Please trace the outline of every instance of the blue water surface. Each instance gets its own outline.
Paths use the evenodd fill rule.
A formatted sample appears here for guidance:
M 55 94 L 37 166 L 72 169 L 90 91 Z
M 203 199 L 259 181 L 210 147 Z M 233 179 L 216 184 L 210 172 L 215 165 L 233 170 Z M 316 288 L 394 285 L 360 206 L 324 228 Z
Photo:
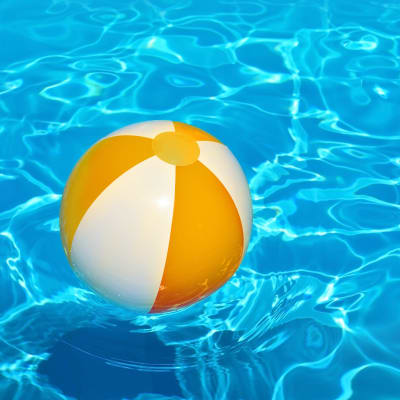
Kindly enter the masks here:
M 0 400 L 37 400 L 70 399 L 89 400 L 226 400 L 400 400 L 400 2 L 396 0 L 39 0 L 35 1 L 1 0 L 0 13 Z M 253 233 L 247 256 L 235 276 L 222 289 L 196 305 L 172 314 L 136 316 L 105 301 L 85 287 L 70 269 L 60 242 L 58 215 L 62 191 L 71 169 L 85 150 L 103 136 L 124 125 L 151 119 L 167 119 L 191 123 L 213 134 L 228 145 L 240 161 L 250 183 L 254 209 Z

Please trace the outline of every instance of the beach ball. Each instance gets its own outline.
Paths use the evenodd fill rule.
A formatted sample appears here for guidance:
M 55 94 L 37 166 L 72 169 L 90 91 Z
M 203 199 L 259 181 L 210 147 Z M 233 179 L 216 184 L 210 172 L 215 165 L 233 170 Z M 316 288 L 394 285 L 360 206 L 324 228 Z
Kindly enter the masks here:
M 252 222 L 252 210 L 248 184 L 240 165 L 227 146 L 205 131 L 184 123 L 168 121 L 148 121 L 124 127 L 98 141 L 82 156 L 69 177 L 62 198 L 60 218 L 60 231 L 65 252 L 75 273 L 99 294 L 112 301 L 141 313 L 159 313 L 187 306 L 207 296 L 223 285 L 236 271 L 245 253 L 249 240 Z

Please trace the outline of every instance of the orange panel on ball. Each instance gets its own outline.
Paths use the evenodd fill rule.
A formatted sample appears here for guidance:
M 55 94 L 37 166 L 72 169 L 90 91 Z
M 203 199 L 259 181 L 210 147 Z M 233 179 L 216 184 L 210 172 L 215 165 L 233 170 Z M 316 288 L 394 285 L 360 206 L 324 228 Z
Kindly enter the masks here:
M 71 174 L 64 191 L 60 215 L 60 229 L 64 248 L 69 258 L 73 239 L 76 230 L 83 216 L 94 201 L 107 186 L 129 169 L 153 155 L 152 144 L 152 140 L 148 138 L 133 136 L 115 136 L 101 140 L 97 143 L 81 158 Z M 99 227 L 99 229 L 107 229 L 107 227 Z
M 191 165 L 176 168 L 175 201 L 170 240 L 166 263 L 160 288 L 151 312 L 154 313 L 189 305 L 208 295 L 224 284 L 234 273 L 238 267 L 243 255 L 244 245 L 242 225 L 238 212 L 230 195 L 223 185 L 212 172 L 198 161 Z
M 202 130 L 194 126 L 179 122 L 173 122 L 173 124 L 175 128 L 175 132 L 181 134 L 187 135 L 198 141 L 211 141 L 220 143 L 220 141 L 213 136 Z

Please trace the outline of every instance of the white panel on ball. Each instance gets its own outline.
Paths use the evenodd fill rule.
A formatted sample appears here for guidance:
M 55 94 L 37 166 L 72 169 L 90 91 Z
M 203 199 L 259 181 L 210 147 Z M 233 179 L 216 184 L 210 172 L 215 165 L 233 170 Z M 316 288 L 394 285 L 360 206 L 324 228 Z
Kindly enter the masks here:
M 154 303 L 161 282 L 167 255 L 171 231 L 175 190 L 175 166 L 166 163 L 154 156 L 133 167 L 119 177 L 104 190 L 89 208 L 79 224 L 72 243 L 71 260 L 77 273 L 101 294 L 122 305 L 133 308 L 141 312 L 148 312 Z

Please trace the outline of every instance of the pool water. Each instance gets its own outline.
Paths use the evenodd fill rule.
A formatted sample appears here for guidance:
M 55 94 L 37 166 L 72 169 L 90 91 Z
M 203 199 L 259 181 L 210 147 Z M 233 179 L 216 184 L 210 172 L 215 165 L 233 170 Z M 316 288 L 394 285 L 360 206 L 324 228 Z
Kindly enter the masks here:
M 400 3 L 396 0 L 139 0 L 135 1 L 87 0 L 0 1 L 0 400 L 76 399 L 83 400 L 176 400 L 187 399 L 266 400 L 400 400 Z M 137 315 L 106 302 L 81 283 L 69 267 L 60 242 L 58 217 L 61 195 L 71 169 L 86 149 L 100 138 L 123 125 L 151 119 L 165 119 L 192 123 L 226 142 L 241 163 L 251 186 L 254 211 L 253 233 L 248 252 L 236 275 L 214 295 L 184 310 L 164 315 Z

